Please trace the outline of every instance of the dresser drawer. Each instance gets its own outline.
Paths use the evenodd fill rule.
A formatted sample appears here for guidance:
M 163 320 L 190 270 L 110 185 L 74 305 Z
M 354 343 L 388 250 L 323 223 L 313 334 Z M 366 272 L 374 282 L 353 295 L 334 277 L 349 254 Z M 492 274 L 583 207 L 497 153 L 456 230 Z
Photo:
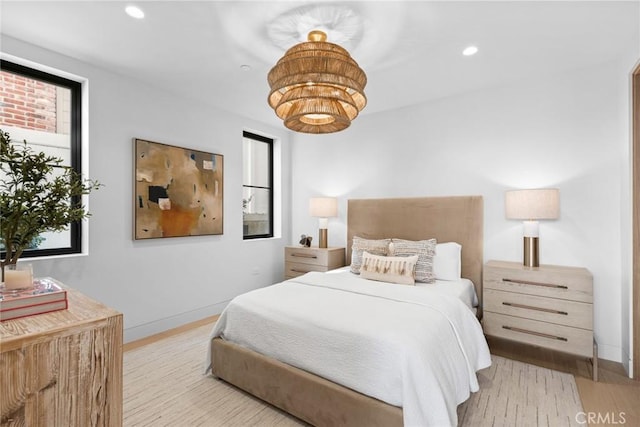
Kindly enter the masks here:
M 285 278 L 291 278 L 299 276 L 308 272 L 316 271 L 321 272 L 328 271 L 328 268 L 326 266 L 310 264 L 298 263 L 289 262 L 285 262 Z
M 546 267 L 545 269 L 505 268 L 489 264 L 485 268 L 483 274 L 484 289 L 492 289 L 510 292 L 589 303 L 593 302 L 592 289 L 592 277 L 585 269 L 583 274 L 577 274 L 575 269 L 565 271 L 560 267 Z
M 592 304 L 518 293 L 501 291 L 493 289 L 484 289 L 483 293 L 484 303 L 484 311 L 502 314 L 580 328 L 589 330 L 593 330 Z
M 332 270 L 344 266 L 345 260 L 345 249 L 342 247 L 322 248 L 312 247 L 292 247 L 285 247 L 285 278 L 289 279 L 312 271 L 320 271 L 322 272 Z
M 533 320 L 484 311 L 483 326 L 486 335 L 499 337 L 552 349 L 563 352 L 575 354 L 587 357 L 593 357 L 593 336 L 592 331 Z
M 345 258 L 345 252 L 344 248 L 307 248 L 285 247 L 285 262 L 289 262 L 302 264 L 319 265 L 328 267 L 328 269 L 338 268 L 344 266 Z
M 326 266 L 328 263 L 329 252 L 326 250 L 311 248 L 302 248 L 298 249 L 294 248 L 286 248 L 285 253 L 285 262 L 288 262 L 300 264 L 305 264 Z

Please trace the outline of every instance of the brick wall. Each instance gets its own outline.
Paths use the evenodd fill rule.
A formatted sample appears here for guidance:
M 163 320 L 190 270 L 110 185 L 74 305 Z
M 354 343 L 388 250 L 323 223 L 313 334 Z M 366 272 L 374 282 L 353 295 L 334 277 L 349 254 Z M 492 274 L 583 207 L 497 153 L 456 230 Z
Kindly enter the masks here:
M 62 129 L 58 130 L 58 118 L 56 117 L 58 90 L 56 86 L 4 71 L 0 71 L 0 126 L 5 125 L 53 133 L 67 133 Z

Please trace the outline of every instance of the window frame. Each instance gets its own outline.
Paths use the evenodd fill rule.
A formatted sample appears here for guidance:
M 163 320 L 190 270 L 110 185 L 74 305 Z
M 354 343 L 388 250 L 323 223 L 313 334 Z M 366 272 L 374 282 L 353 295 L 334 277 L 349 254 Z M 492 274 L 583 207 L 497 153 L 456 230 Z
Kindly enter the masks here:
M 4 59 L 0 59 L 0 69 L 29 78 L 69 89 L 71 101 L 70 112 L 70 165 L 78 174 L 82 175 L 82 83 L 54 74 L 23 65 Z M 43 249 L 31 249 L 23 251 L 21 258 L 49 257 L 63 255 L 82 254 L 82 221 L 77 221 L 69 224 L 70 240 L 70 246 L 66 247 Z M 81 199 L 75 196 L 71 203 L 80 203 Z M 6 258 L 6 251 L 0 251 L 0 258 Z
M 275 142 L 274 139 L 243 130 L 243 139 L 246 138 L 265 143 L 268 145 L 269 167 L 269 175 L 268 173 L 269 186 L 267 187 L 245 185 L 243 180 L 242 188 L 250 188 L 269 189 L 269 232 L 264 234 L 246 235 L 243 234 L 243 240 L 250 240 L 270 238 L 274 238 L 274 146 Z M 243 169 L 245 160 L 243 154 Z

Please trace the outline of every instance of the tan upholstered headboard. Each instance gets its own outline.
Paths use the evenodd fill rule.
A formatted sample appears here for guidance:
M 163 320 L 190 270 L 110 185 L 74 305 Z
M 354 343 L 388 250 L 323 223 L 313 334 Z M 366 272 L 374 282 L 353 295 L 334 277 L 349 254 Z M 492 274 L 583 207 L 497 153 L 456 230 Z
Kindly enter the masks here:
M 405 198 L 385 199 L 352 199 L 348 201 L 347 240 L 347 264 L 351 259 L 351 249 L 353 236 L 371 239 L 384 238 L 398 238 L 410 240 L 420 240 L 436 238 L 438 242 L 456 242 L 462 245 L 462 276 L 471 280 L 474 284 L 482 307 L 483 226 L 483 196 L 453 196 L 447 197 Z M 481 315 L 480 308 L 477 313 Z

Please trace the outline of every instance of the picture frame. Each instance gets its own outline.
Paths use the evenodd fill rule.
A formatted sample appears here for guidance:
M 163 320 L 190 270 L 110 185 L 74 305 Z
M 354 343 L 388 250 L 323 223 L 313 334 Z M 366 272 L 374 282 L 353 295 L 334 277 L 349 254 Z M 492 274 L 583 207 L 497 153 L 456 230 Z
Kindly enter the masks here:
M 223 234 L 223 195 L 224 159 L 223 155 L 134 138 L 134 227 L 133 234 L 134 240 Z

